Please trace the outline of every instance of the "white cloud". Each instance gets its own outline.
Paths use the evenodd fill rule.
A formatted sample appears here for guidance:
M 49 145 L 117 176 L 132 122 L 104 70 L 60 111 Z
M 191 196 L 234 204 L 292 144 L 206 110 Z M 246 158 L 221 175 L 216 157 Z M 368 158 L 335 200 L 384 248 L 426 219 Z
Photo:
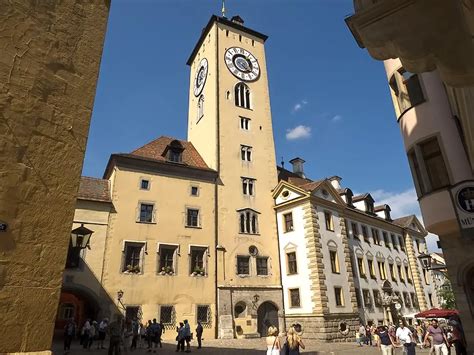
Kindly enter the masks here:
M 303 106 L 307 105 L 309 103 L 305 100 L 301 100 L 301 101 L 297 103 L 293 106 L 292 113 L 296 113 L 297 112 L 303 108 Z
M 299 125 L 294 128 L 290 129 L 287 129 L 286 138 L 288 140 L 306 139 L 311 137 L 311 127 L 302 125 Z
M 413 214 L 417 216 L 417 217 L 423 225 L 423 223 L 415 189 L 414 188 L 399 192 L 392 192 L 381 189 L 370 192 L 375 201 L 375 205 L 389 204 L 391 210 L 391 215 L 393 219 Z M 437 246 L 438 237 L 430 232 L 426 238 L 428 250 L 433 252 L 439 250 Z
M 336 115 L 330 120 L 333 122 L 337 122 L 341 120 L 342 120 L 342 116 L 340 115 Z

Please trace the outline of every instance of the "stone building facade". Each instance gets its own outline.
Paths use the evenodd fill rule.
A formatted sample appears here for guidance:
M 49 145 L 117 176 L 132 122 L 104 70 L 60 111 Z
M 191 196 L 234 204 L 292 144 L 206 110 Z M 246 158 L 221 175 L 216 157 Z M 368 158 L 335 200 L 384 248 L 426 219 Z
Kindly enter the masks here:
M 293 172 L 279 168 L 279 183 L 274 192 L 278 228 L 283 291 L 285 303 L 285 313 L 287 324 L 296 323 L 303 325 L 306 337 L 330 341 L 346 341 L 353 336 L 356 326 L 360 321 L 371 324 L 389 324 L 403 316 L 411 322 L 415 313 L 435 306 L 435 294 L 429 273 L 422 269 L 418 256 L 426 250 L 425 237 L 427 233 L 414 215 L 392 220 L 389 205 L 374 206 L 374 201 L 369 194 L 353 196 L 351 189 L 340 186 L 341 178 L 336 176 L 316 182 L 305 177 L 302 169 L 303 159 L 297 158 L 292 161 L 294 168 Z
M 401 0 L 387 1 L 354 0 L 355 14 L 345 19 L 359 46 L 366 49 L 375 60 L 383 60 L 398 122 L 415 184 L 426 229 L 439 236 L 449 276 L 455 295 L 468 345 L 468 352 L 474 352 L 474 263 L 472 257 L 474 250 L 474 103 L 474 8 L 471 1 L 456 0 L 450 1 Z
M 109 1 L 92 2 L 74 1 L 63 2 L 18 0 L 13 2 L 2 2 L 0 14 L 2 33 L 0 40 L 0 159 L 0 222 L 3 226 L 0 231 L 0 320 L 4 328 L 0 337 L 0 353 L 50 353 L 56 311 L 59 298 L 76 197 L 84 155 L 109 10 Z

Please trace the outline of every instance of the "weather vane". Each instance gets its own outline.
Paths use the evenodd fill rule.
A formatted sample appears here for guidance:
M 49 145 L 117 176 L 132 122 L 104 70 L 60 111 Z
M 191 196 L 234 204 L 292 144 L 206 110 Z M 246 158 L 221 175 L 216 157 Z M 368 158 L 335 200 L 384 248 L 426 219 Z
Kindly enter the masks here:
M 222 17 L 226 17 L 225 14 L 226 11 L 225 6 L 225 0 L 222 0 L 222 7 L 221 11 L 222 13 Z

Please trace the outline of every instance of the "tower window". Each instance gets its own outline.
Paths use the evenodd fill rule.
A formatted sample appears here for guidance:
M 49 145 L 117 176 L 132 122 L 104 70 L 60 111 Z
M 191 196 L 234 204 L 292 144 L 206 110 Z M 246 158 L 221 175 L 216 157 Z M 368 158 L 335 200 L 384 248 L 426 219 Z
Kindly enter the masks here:
M 199 100 L 198 98 L 197 117 L 197 122 L 201 121 L 200 120 L 204 115 L 204 95 L 200 95 Z
M 240 117 L 240 128 L 243 130 L 249 130 L 250 122 L 250 118 Z
M 296 252 L 291 252 L 287 253 L 287 258 L 288 268 L 287 272 L 290 276 L 291 275 L 297 274 L 297 267 Z
M 325 220 L 326 230 L 330 231 L 334 231 L 334 227 L 332 213 L 328 211 L 325 211 L 324 214 Z
M 242 182 L 243 194 L 249 196 L 254 196 L 255 179 L 247 178 L 242 178 Z
M 329 251 L 331 265 L 331 269 L 332 273 L 339 274 L 340 272 L 339 263 L 337 253 L 338 252 L 334 250 L 330 250 L 332 251 Z
M 200 227 L 200 222 L 199 209 L 187 208 L 186 211 L 186 226 L 189 227 Z
M 252 108 L 251 107 L 250 100 L 250 90 L 248 86 L 246 84 L 242 83 L 238 83 L 235 87 L 235 105 L 241 107 L 248 109 Z
M 239 231 L 240 233 L 251 234 L 257 234 L 258 232 L 258 212 L 254 211 L 250 209 L 246 209 L 239 212 L 239 227 L 240 225 Z
M 140 189 L 145 190 L 149 190 L 150 188 L 150 184 L 149 180 L 145 179 L 141 179 L 140 182 Z
M 241 145 L 241 160 L 244 161 L 248 161 L 248 162 L 252 161 L 252 147 L 248 146 Z
M 290 307 L 293 308 L 299 308 L 300 306 L 300 294 L 299 289 L 289 289 Z
M 344 302 L 342 288 L 340 287 L 336 287 L 334 288 L 335 294 L 335 300 L 336 306 L 344 306 Z

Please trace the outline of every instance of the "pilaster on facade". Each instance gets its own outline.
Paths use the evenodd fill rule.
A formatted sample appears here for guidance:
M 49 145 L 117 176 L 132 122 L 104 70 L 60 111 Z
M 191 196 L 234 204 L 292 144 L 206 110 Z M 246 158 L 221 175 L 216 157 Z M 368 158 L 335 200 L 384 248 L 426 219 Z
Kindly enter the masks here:
M 327 287 L 325 283 L 326 278 L 324 272 L 324 266 L 322 258 L 322 249 L 321 236 L 319 231 L 320 227 L 319 226 L 318 217 L 315 206 L 309 201 L 303 206 L 304 216 L 304 221 L 305 239 L 307 247 L 306 251 L 309 262 L 308 267 L 310 271 L 311 297 L 313 305 L 313 313 L 316 315 L 323 315 L 329 313 L 327 291 Z
M 428 305 L 425 294 L 423 286 L 423 281 L 421 276 L 419 270 L 417 263 L 417 259 L 413 245 L 413 240 L 409 233 L 404 230 L 404 239 L 406 248 L 406 252 L 412 276 L 416 294 L 418 301 L 419 307 L 421 311 L 428 309 Z
M 358 308 L 357 304 L 357 300 L 355 287 L 352 266 L 351 258 L 350 256 L 351 254 L 348 241 L 348 237 L 346 227 L 346 222 L 344 218 L 340 218 L 339 220 L 341 231 L 341 238 L 343 246 L 344 258 L 344 262 L 346 267 L 348 278 L 348 289 L 350 297 L 350 302 L 352 306 L 353 312 L 357 312 Z

